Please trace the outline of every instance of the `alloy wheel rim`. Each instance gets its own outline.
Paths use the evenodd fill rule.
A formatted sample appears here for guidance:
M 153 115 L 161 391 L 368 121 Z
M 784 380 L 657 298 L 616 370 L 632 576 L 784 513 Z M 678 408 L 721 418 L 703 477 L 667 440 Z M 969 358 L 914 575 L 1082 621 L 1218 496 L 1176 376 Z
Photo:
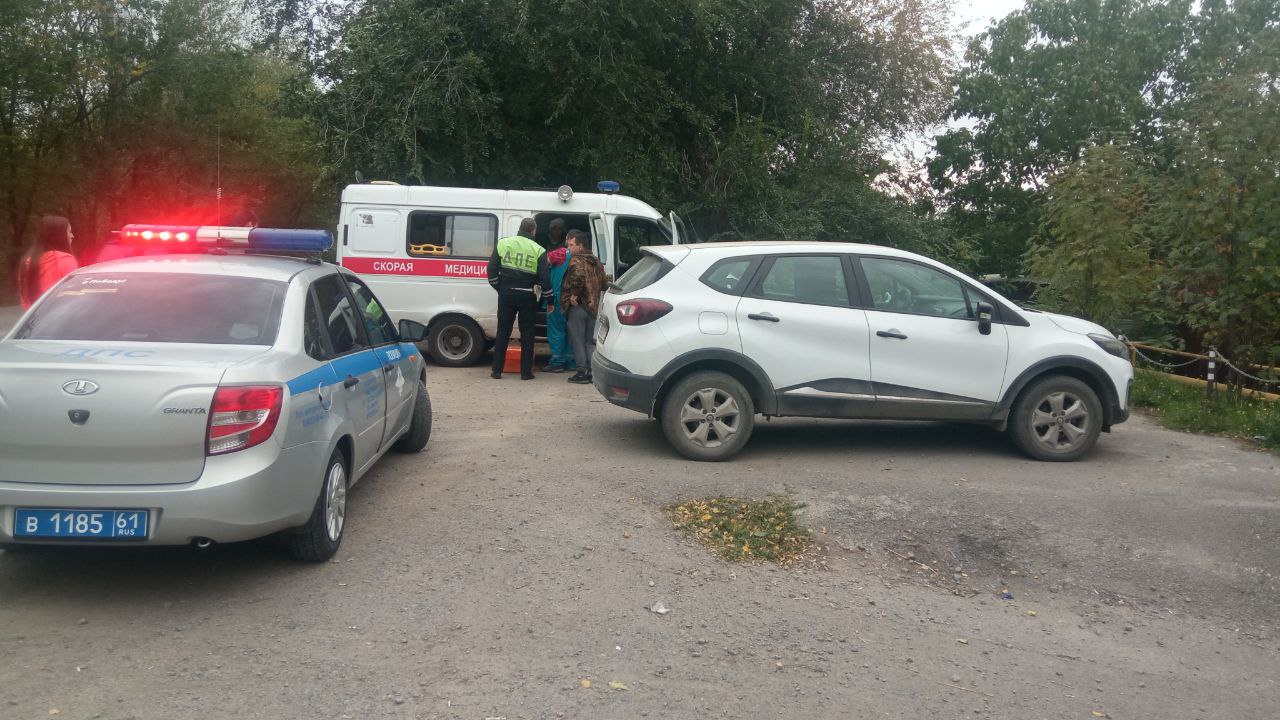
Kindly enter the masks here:
M 728 392 L 718 388 L 704 388 L 692 393 L 683 404 L 679 420 L 687 440 L 700 447 L 709 448 L 719 447 L 728 442 L 737 434 L 740 428 L 741 415 L 738 403 Z
M 1082 398 L 1070 392 L 1062 391 L 1048 394 L 1037 404 L 1031 415 L 1030 424 L 1037 443 L 1054 452 L 1065 452 L 1077 448 L 1085 439 L 1089 433 L 1091 419 L 1088 407 Z
M 346 501 L 347 491 L 345 479 L 345 469 L 341 463 L 335 463 L 329 470 L 326 486 L 326 528 L 329 541 L 336 541 L 341 535 L 345 521 Z

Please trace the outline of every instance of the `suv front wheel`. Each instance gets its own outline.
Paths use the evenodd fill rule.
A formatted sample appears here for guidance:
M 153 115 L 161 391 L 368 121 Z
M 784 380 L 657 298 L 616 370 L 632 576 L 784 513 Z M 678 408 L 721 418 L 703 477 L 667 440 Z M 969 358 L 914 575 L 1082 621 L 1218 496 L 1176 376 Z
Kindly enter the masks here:
M 723 461 L 735 455 L 748 441 L 754 425 L 754 404 L 749 392 L 737 379 L 725 373 L 713 371 L 700 371 L 679 380 L 666 395 L 660 415 L 660 420 L 665 436 L 674 449 L 686 458 L 701 461 Z
M 1009 426 L 1011 436 L 1018 448 L 1035 459 L 1046 461 L 1071 461 L 1080 457 L 1091 449 L 1097 440 L 1104 418 L 1101 404 L 1096 394 L 1087 384 L 1073 377 L 1054 375 L 1037 380 L 1024 389 L 1013 406 Z

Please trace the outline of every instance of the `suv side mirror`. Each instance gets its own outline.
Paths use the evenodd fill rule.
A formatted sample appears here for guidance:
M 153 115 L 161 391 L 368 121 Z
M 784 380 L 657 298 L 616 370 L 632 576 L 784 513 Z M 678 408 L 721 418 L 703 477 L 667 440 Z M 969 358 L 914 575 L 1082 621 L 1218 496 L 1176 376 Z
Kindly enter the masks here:
M 399 320 L 398 329 L 401 341 L 416 343 L 422 342 L 426 336 L 427 332 L 427 327 L 418 322 L 407 319 Z
M 991 304 L 984 302 L 978 302 L 977 306 L 978 318 L 978 328 L 981 335 L 990 335 L 992 328 L 992 316 L 994 312 L 994 308 Z

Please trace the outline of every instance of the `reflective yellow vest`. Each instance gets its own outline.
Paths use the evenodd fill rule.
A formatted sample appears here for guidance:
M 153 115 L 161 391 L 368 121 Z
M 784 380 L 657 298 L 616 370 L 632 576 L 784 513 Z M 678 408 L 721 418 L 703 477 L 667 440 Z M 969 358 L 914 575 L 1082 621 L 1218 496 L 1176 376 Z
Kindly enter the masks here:
M 539 258 L 545 254 L 545 249 L 533 240 L 524 236 L 516 235 L 502 238 L 497 242 L 497 251 L 502 268 L 535 275 L 537 271 Z

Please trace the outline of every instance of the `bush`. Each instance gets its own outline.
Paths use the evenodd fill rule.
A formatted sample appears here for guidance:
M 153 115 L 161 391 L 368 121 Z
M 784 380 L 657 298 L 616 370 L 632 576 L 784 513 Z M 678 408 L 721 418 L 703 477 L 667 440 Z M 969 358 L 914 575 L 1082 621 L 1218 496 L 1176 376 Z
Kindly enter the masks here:
M 1246 397 L 1235 397 L 1229 388 L 1220 385 L 1212 400 L 1207 399 L 1205 389 L 1176 381 L 1161 373 L 1141 369 L 1136 372 L 1131 399 L 1134 405 L 1155 409 L 1162 424 L 1171 428 L 1196 432 L 1255 439 L 1265 447 L 1280 448 L 1280 401 L 1270 401 Z

